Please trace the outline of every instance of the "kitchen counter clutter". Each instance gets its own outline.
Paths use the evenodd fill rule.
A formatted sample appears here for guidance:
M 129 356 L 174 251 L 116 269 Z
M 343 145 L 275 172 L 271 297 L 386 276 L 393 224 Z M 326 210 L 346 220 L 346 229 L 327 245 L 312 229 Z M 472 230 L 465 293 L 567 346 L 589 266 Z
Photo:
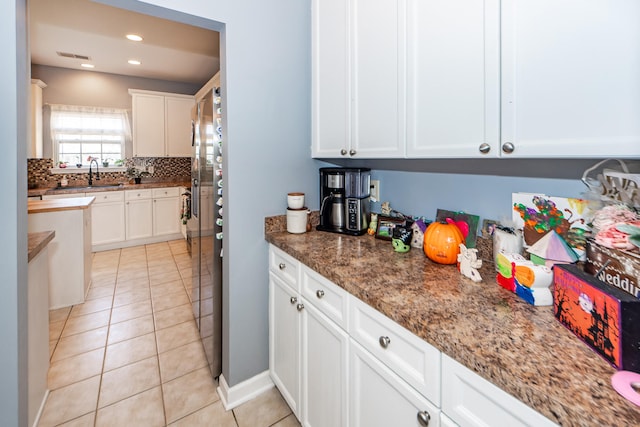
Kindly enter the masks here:
M 390 242 L 367 236 L 356 237 L 316 231 L 302 234 L 291 234 L 270 228 L 268 219 L 265 237 L 268 242 L 413 333 L 443 353 L 443 361 L 453 359 L 554 422 L 564 426 L 615 425 L 640 425 L 640 409 L 617 394 L 611 386 L 611 376 L 617 371 L 557 321 L 550 306 L 534 307 L 497 285 L 492 262 L 485 261 L 480 271 L 483 281 L 477 283 L 462 277 L 455 267 L 439 265 L 429 261 L 421 250 L 414 249 L 404 254 L 394 252 Z

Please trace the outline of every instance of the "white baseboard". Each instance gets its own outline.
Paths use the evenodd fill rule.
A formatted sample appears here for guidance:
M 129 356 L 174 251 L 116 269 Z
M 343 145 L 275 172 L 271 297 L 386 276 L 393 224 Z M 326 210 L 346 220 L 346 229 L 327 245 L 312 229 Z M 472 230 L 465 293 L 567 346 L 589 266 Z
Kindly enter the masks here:
M 268 371 L 265 371 L 257 375 L 230 388 L 222 374 L 219 378 L 219 385 L 217 391 L 225 410 L 230 410 L 256 397 L 274 386 Z
M 92 252 L 98 252 L 103 251 L 123 248 L 148 244 L 158 243 L 166 241 L 177 240 L 185 238 L 182 233 L 175 233 L 169 235 L 155 236 L 147 238 L 138 239 L 132 240 L 128 240 L 112 243 L 104 244 L 92 245 Z

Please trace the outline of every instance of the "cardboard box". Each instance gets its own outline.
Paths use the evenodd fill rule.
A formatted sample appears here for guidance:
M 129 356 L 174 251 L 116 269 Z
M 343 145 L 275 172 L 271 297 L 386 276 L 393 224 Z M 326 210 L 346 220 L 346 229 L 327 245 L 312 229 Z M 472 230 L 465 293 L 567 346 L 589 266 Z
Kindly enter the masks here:
M 588 239 L 587 244 L 587 260 L 585 266 L 585 271 L 592 275 L 596 274 L 609 259 L 609 263 L 598 276 L 600 280 L 608 284 L 616 287 L 640 299 L 640 254 L 633 252 L 608 248 L 597 243 L 592 239 Z
M 605 283 L 579 269 L 576 265 L 555 265 L 554 270 L 554 316 L 566 327 L 598 353 L 616 368 L 640 373 L 640 301 L 627 293 Z

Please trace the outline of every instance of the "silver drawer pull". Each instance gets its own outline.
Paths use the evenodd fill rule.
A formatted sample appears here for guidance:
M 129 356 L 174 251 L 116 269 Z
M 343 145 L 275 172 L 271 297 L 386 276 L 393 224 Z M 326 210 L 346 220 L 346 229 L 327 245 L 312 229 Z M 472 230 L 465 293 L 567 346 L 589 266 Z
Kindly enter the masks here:
M 390 342 L 390 338 L 387 336 L 381 336 L 379 339 L 380 346 L 386 349 L 389 346 Z
M 417 418 L 420 425 L 426 427 L 429 425 L 430 417 L 429 413 L 425 411 L 418 412 L 417 417 Z
M 279 269 L 282 270 L 284 270 L 286 268 L 286 264 L 284 263 L 280 263 L 279 265 Z
M 293 295 L 290 299 L 290 303 L 293 304 L 295 304 L 297 302 L 297 298 L 294 296 Z
M 317 290 L 316 293 L 317 298 L 321 299 L 324 295 L 325 294 L 323 290 Z
M 298 311 L 302 311 L 304 309 L 304 305 L 301 303 L 296 306 L 296 307 Z

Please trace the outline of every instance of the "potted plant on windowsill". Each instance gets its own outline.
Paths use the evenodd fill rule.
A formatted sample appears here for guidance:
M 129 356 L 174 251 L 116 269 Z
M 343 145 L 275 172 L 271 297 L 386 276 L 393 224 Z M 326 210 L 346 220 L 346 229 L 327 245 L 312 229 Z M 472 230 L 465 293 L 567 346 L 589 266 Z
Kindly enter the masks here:
M 135 184 L 140 184 L 141 182 L 142 177 L 151 175 L 149 173 L 149 172 L 139 169 L 135 167 L 129 167 L 126 171 L 126 175 L 128 178 L 132 178 L 134 180 Z
M 102 162 L 103 167 L 108 167 L 110 163 L 110 161 L 113 159 L 108 158 L 107 159 L 103 159 Z

